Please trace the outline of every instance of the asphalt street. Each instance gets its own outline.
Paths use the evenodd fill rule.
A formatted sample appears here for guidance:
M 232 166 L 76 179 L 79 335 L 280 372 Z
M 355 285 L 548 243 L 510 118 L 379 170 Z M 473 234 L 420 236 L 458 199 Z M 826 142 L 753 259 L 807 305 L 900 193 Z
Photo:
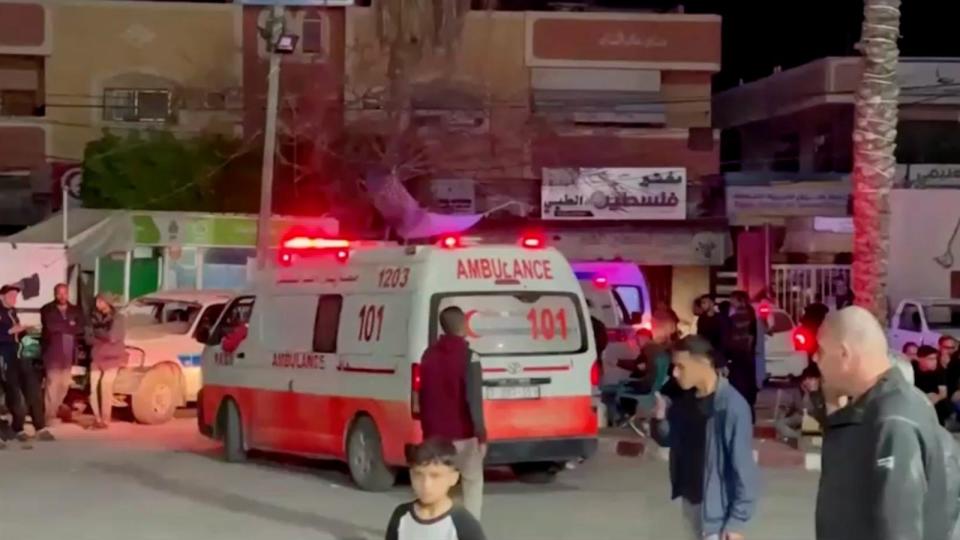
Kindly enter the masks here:
M 157 428 L 116 422 L 109 432 L 84 431 L 74 424 L 55 427 L 59 440 L 53 443 L 35 443 L 32 450 L 14 444 L 0 454 L 0 538 L 42 540 L 232 540 L 329 539 L 352 540 L 383 538 L 383 528 L 394 506 L 410 498 L 409 486 L 400 485 L 389 493 L 364 493 L 353 488 L 341 465 L 259 454 L 247 464 L 226 464 L 219 459 L 219 446 L 197 434 L 194 419 L 182 418 Z M 666 463 L 652 456 L 635 458 L 617 456 L 611 444 L 602 443 L 598 457 L 562 475 L 552 486 L 518 484 L 505 473 L 490 470 L 483 523 L 490 539 L 609 540 L 684 540 L 677 505 L 668 500 Z M 751 540 L 811 540 L 817 475 L 800 470 L 764 469 L 764 495 L 757 519 L 746 536 Z

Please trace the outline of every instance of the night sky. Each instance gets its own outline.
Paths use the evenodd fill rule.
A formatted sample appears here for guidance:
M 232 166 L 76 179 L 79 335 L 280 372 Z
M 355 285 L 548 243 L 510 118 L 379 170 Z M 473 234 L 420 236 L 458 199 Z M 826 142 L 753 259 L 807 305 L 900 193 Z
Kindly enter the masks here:
M 675 0 L 593 0 L 593 5 L 606 8 L 670 10 L 683 3 L 687 13 L 717 13 L 723 16 L 723 71 L 715 80 L 716 89 L 721 90 L 737 84 L 741 79 L 747 82 L 769 75 L 777 65 L 785 69 L 826 56 L 856 55 L 854 45 L 859 38 L 863 14 L 863 0 L 692 0 L 679 2 Z M 960 57 L 960 0 L 904 0 L 902 4 L 901 35 L 901 54 L 905 56 L 947 56 Z M 555 0 L 499 0 L 502 7 L 523 9 L 544 9 Z

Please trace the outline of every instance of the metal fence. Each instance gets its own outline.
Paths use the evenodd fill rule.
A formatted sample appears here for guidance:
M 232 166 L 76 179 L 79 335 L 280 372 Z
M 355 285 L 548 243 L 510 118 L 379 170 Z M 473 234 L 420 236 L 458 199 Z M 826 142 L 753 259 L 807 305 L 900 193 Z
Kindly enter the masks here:
M 851 270 L 850 265 L 776 264 L 771 267 L 771 285 L 773 300 L 776 305 L 791 315 L 795 321 L 799 319 L 807 305 L 817 301 L 823 301 L 835 295 L 835 284 L 837 280 L 843 280 L 849 287 Z

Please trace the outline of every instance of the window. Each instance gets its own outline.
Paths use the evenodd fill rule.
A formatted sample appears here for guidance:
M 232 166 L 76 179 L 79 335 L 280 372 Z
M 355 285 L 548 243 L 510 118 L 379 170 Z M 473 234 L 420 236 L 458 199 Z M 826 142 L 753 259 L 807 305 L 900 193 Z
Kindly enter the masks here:
M 204 334 L 208 335 L 213 326 L 222 313 L 225 307 L 225 304 L 212 304 L 206 308 L 200 317 L 194 332 L 194 338 Z
M 645 314 L 645 308 L 642 295 L 639 287 L 632 285 L 617 285 L 614 289 L 617 296 L 620 300 L 627 314 L 626 320 L 630 320 L 634 313 Z
M 302 25 L 301 47 L 303 54 L 321 54 L 325 52 L 324 35 L 323 29 L 324 23 L 323 18 L 305 18 Z
M 220 344 L 224 337 L 228 335 L 237 328 L 248 323 L 250 319 L 254 305 L 254 297 L 242 297 L 235 300 L 230 304 L 215 331 L 211 334 L 211 338 L 208 344 L 213 345 Z
M 37 92 L 24 90 L 2 90 L 0 93 L 0 116 L 41 116 L 38 113 L 40 109 Z
M 126 323 L 128 328 L 152 327 L 165 334 L 187 334 L 202 309 L 198 303 L 168 300 L 153 298 L 147 298 L 135 301 L 123 310 L 127 319 Z
M 780 138 L 773 155 L 773 159 L 772 170 L 782 172 L 798 172 L 800 164 L 800 142 L 799 135 L 795 134 L 790 134 Z
M 457 306 L 467 314 L 467 337 L 472 349 L 481 355 L 500 356 L 533 355 L 564 355 L 586 351 L 586 337 L 587 327 L 576 296 L 566 293 L 517 291 L 489 293 L 472 292 L 438 295 L 433 295 L 430 342 L 434 341 L 439 333 L 439 314 L 448 307 Z
M 914 332 L 919 332 L 921 329 L 921 321 L 918 307 L 914 304 L 906 304 L 902 309 L 899 320 L 899 329 Z
M 789 331 L 793 329 L 794 325 L 793 321 L 787 313 L 779 310 L 774 310 L 771 314 L 770 323 L 770 327 L 767 331 L 771 334 L 776 334 Z
M 322 295 L 319 299 L 316 315 L 314 332 L 313 347 L 314 352 L 323 353 L 335 353 L 337 349 L 337 337 L 339 326 L 340 316 L 343 300 L 341 295 Z
M 832 125 L 826 124 L 818 127 L 814 141 L 814 168 L 815 172 L 832 172 L 836 170 L 834 166 L 834 157 L 836 142 L 833 135 Z
M 170 91 L 162 89 L 106 89 L 104 93 L 104 120 L 116 122 L 167 122 L 172 119 L 171 96 Z

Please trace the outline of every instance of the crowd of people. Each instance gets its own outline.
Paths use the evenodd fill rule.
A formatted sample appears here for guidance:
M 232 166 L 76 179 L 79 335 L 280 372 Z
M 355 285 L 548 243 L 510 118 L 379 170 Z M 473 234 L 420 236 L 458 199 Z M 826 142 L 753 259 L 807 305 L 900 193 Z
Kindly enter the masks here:
M 902 352 L 911 362 L 913 369 L 915 386 L 920 389 L 934 407 L 941 425 L 948 427 L 953 431 L 960 429 L 960 423 L 957 419 L 957 415 L 960 410 L 960 354 L 958 354 L 958 340 L 952 337 L 944 335 L 939 339 L 936 347 L 929 345 L 918 345 L 910 341 L 904 345 Z
M 0 435 L 0 449 L 6 446 L 5 440 L 15 438 L 26 445 L 30 440 L 51 441 L 56 440 L 49 428 L 63 419 L 71 411 L 63 403 L 73 382 L 73 369 L 82 348 L 88 348 L 90 360 L 90 390 L 89 399 L 94 418 L 91 429 L 105 429 L 109 427 L 113 404 L 113 385 L 119 370 L 127 361 L 124 320 L 108 297 L 100 294 L 95 298 L 94 309 L 88 314 L 69 301 L 69 287 L 65 284 L 57 284 L 54 290 L 54 300 L 41 308 L 40 344 L 43 370 L 39 375 L 32 360 L 22 355 L 22 345 L 25 337 L 35 329 L 21 322 L 16 306 L 21 290 L 17 285 L 0 286 L 0 371 L 5 405 L 11 417 L 10 425 Z M 28 414 L 34 429 L 32 437 L 25 429 Z

